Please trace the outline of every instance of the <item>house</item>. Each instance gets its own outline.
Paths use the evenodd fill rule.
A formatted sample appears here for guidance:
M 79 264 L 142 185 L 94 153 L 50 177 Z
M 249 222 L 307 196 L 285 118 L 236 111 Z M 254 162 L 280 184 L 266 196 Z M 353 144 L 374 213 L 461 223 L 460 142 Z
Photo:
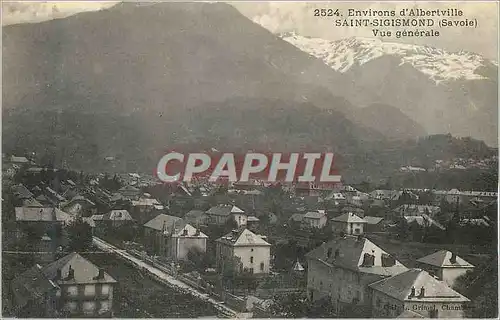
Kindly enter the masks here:
M 332 240 L 323 244 L 310 252 L 306 255 L 308 268 L 307 273 L 307 293 L 310 300 L 314 301 L 326 298 L 331 300 L 338 313 L 347 305 L 354 305 L 369 316 L 371 300 L 368 285 L 378 280 L 404 272 L 408 269 L 393 257 L 369 240 L 361 236 L 337 236 Z
M 77 253 L 72 253 L 44 267 L 36 265 L 13 280 L 11 284 L 15 305 L 21 314 L 28 309 L 37 308 L 48 316 L 95 317 L 112 317 L 114 305 L 113 306 L 114 291 L 117 281 L 104 271 Z
M 138 188 L 131 186 L 128 185 L 123 187 L 118 190 L 118 193 L 122 195 L 122 197 L 127 199 L 130 200 L 138 200 L 140 196 L 141 192 Z
M 132 200 L 131 205 L 130 213 L 135 220 L 142 224 L 151 219 L 166 208 L 157 200 L 153 198 L 148 198 L 142 197 L 136 200 Z
M 234 267 L 240 272 L 245 271 L 254 274 L 268 274 L 270 270 L 270 251 L 271 245 L 263 238 L 265 237 L 256 234 L 247 229 L 242 229 L 238 230 L 234 230 L 230 233 L 216 240 L 216 266 L 219 271 L 224 270 L 226 262 L 235 259 L 239 262 Z
M 95 226 L 100 232 L 109 232 L 114 229 L 121 227 L 125 225 L 132 225 L 135 221 L 127 210 L 112 210 L 106 214 L 100 215 L 93 215 L 92 219 Z
M 234 219 L 239 227 L 247 225 L 247 216 L 244 211 L 236 206 L 229 204 L 220 204 L 209 209 L 206 213 L 209 219 L 209 222 L 213 224 L 223 225 L 230 219 Z
M 417 216 L 425 214 L 431 216 L 429 217 L 433 217 L 440 213 L 440 207 L 437 206 L 423 205 L 404 204 L 394 209 L 394 211 L 397 217 L 410 216 Z
M 325 210 L 318 210 L 316 211 L 312 211 L 308 212 L 303 216 L 302 220 L 302 224 L 304 227 L 321 229 L 321 228 L 325 227 L 328 219 Z
M 333 232 L 338 234 L 342 233 L 350 235 L 360 235 L 364 233 L 364 227 L 367 222 L 363 219 L 359 217 L 351 212 L 348 212 L 332 219 L 331 218 Z
M 408 225 L 417 225 L 421 227 L 425 227 L 434 228 L 438 230 L 444 231 L 445 227 L 438 222 L 431 218 L 429 215 L 425 214 L 420 214 L 422 215 L 408 216 L 404 216 L 404 220 L 406 221 Z
M 453 287 L 456 279 L 467 272 L 473 270 L 474 266 L 452 252 L 445 250 L 441 250 L 439 251 L 416 260 L 418 264 L 432 275 L 437 276 L 438 279 L 448 284 L 448 286 Z
M 330 194 L 325 197 L 325 200 L 330 201 L 331 201 L 335 204 L 333 205 L 339 206 L 345 204 L 346 200 L 346 197 L 341 193 L 337 191 L 332 191 Z
M 208 217 L 204 211 L 200 210 L 193 209 L 186 213 L 183 219 L 188 223 L 194 226 L 199 227 L 200 225 L 204 225 L 207 223 Z
M 302 224 L 303 219 L 305 215 L 305 213 L 295 213 L 291 215 L 291 216 L 288 220 L 288 221 L 290 225 L 301 226 Z
M 29 229 L 34 228 L 42 234 L 47 233 L 54 235 L 59 233 L 63 226 L 67 225 L 73 221 L 74 217 L 56 208 L 46 207 L 15 207 L 15 216 L 17 228 L 17 236 L 21 236 L 22 232 Z
M 30 199 L 34 197 L 33 193 L 30 192 L 24 185 L 20 184 L 18 184 L 12 188 L 12 192 L 14 196 L 17 200 L 23 200 Z
M 463 318 L 466 305 L 470 300 L 452 289 L 444 282 L 436 279 L 428 273 L 420 269 L 412 269 L 396 275 L 392 277 L 383 279 L 369 285 L 372 292 L 372 316 L 376 318 L 394 318 L 398 317 L 406 311 L 411 311 L 420 315 L 424 318 Z
M 364 216 L 363 219 L 367 222 L 364 226 L 364 231 L 365 233 L 376 232 L 382 232 L 384 227 L 383 222 L 384 218 L 382 217 L 368 216 Z
M 97 208 L 95 203 L 84 197 L 80 195 L 77 195 L 67 202 L 61 205 L 61 209 L 70 214 L 75 216 L 79 216 L 86 217 L 91 216 L 97 213 Z
M 247 225 L 249 229 L 254 228 L 258 226 L 260 221 L 260 219 L 255 216 L 248 216 L 247 221 Z
M 153 251 L 165 257 L 176 260 L 187 258 L 187 254 L 191 249 L 195 247 L 204 253 L 206 250 L 206 245 L 208 237 L 198 229 L 188 224 L 182 219 L 178 217 L 162 214 L 161 214 L 149 221 L 144 225 L 147 242 L 151 245 Z
M 188 260 L 188 254 L 192 249 L 196 249 L 199 252 L 205 253 L 207 248 L 207 244 L 208 236 L 203 233 L 198 229 L 194 227 L 189 224 L 185 224 L 185 226 L 181 229 L 171 235 L 171 256 L 176 260 Z

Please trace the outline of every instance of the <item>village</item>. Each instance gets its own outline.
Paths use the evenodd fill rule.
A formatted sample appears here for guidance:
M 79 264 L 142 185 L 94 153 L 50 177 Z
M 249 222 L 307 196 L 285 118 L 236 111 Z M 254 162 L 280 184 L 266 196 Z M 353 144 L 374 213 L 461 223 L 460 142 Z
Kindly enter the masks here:
M 355 185 L 341 184 L 331 187 L 309 184 L 273 184 L 257 181 L 216 184 L 201 180 L 188 183 L 165 184 L 154 177 L 135 173 L 117 174 L 89 174 L 39 165 L 27 156 L 3 155 L 2 232 L 2 287 L 3 315 L 11 317 L 119 317 L 125 315 L 139 317 L 193 317 L 296 318 L 300 317 L 359 318 L 444 318 L 487 317 L 485 291 L 496 289 L 497 266 L 497 193 L 493 190 L 438 190 L 430 188 L 361 190 Z

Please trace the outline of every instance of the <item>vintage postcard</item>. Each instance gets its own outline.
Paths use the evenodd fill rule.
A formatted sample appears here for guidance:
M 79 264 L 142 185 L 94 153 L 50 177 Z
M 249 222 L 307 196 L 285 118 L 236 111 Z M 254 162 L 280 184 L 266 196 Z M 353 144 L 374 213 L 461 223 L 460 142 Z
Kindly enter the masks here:
M 427 1 L 234 2 L 2 1 L 2 244 L 1 269 L 2 318 L 498 318 L 498 79 L 499 1 Z

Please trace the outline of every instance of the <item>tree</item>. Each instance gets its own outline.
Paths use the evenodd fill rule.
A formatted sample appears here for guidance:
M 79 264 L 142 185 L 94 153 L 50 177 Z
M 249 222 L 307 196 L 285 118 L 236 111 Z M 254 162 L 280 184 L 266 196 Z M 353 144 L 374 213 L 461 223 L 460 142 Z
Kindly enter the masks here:
M 467 317 L 476 318 L 498 318 L 498 274 L 497 270 L 498 262 L 496 256 L 478 266 L 472 271 L 468 272 L 457 279 L 453 288 L 458 292 L 462 294 L 471 300 L 471 307 L 465 309 L 465 313 Z
M 293 294 L 282 295 L 278 295 L 273 298 L 269 308 L 273 316 L 281 318 L 302 318 L 307 317 L 308 311 L 308 302 L 306 296 L 302 294 L 298 293 L 291 293 Z
M 82 218 L 78 218 L 67 226 L 66 230 L 68 235 L 68 246 L 70 251 L 74 251 L 78 252 L 87 251 L 92 245 L 92 230 L 91 226 L 82 220 Z

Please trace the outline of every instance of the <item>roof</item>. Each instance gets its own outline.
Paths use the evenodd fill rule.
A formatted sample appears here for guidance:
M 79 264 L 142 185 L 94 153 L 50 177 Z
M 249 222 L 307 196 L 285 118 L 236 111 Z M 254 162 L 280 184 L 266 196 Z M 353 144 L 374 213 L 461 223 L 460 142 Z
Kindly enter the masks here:
M 332 219 L 330 220 L 333 221 L 337 222 L 354 223 L 366 223 L 366 221 L 358 216 L 351 212 L 348 212 Z
M 107 213 L 103 216 L 103 220 L 124 221 L 132 221 L 133 219 L 129 212 L 126 210 L 111 210 L 111 211 Z
M 179 237 L 191 237 L 204 238 L 208 238 L 208 236 L 200 231 L 200 230 L 194 227 L 189 224 L 185 224 L 180 230 L 176 231 L 174 235 L 172 236 Z
M 460 257 L 456 255 L 456 261 L 457 262 L 453 263 L 449 260 L 452 258 L 452 252 L 445 250 L 441 250 L 421 258 L 416 261 L 418 262 L 439 267 L 458 267 L 473 268 L 474 266 Z
M 54 280 L 57 284 L 76 283 L 82 284 L 91 283 L 114 283 L 117 281 L 104 271 L 104 279 L 93 279 L 98 275 L 99 271 L 98 267 L 77 253 L 74 252 L 44 267 L 42 271 L 45 276 L 49 279 L 56 279 L 58 269 L 61 270 L 62 279 L 58 280 Z M 67 277 L 70 268 L 74 270 L 74 279 L 70 280 L 63 280 Z
M 186 219 L 190 219 L 188 218 L 194 219 L 203 217 L 205 214 L 205 212 L 201 210 L 199 210 L 193 209 L 186 213 L 184 217 Z
M 164 231 L 173 232 L 184 227 L 185 223 L 183 219 L 178 217 L 164 214 L 160 214 L 144 224 L 144 227 L 149 228 L 160 231 Z
M 428 213 L 430 214 L 434 214 L 440 211 L 440 207 L 436 206 L 425 205 L 403 204 L 393 210 L 404 215 L 419 215 Z
M 364 215 L 363 220 L 365 220 L 367 224 L 372 225 L 374 225 L 379 223 L 385 218 L 381 217 L 369 216 L 365 216 Z
M 16 306 L 20 308 L 24 307 L 28 302 L 42 298 L 46 294 L 53 290 L 59 289 L 58 285 L 46 277 L 42 271 L 42 267 L 38 264 L 21 274 L 11 281 L 11 287 Z
M 414 222 L 421 226 L 423 226 L 427 224 L 430 226 L 432 226 L 436 227 L 441 230 L 445 230 L 445 227 L 443 226 L 438 222 L 429 217 L 426 213 L 421 215 L 415 216 L 405 216 L 404 218 L 409 224 Z
M 307 212 L 304 216 L 304 218 L 315 219 L 319 219 L 327 215 L 326 214 L 324 211 L 309 211 L 311 212 Z
M 22 156 L 21 157 L 17 156 L 11 156 L 10 159 L 11 162 L 20 163 L 28 163 L 29 161 L 26 157 Z
M 393 275 L 407 270 L 407 268 L 398 261 L 394 259 L 394 265 L 382 266 L 382 256 L 390 257 L 390 255 L 372 242 L 364 237 L 346 236 L 336 236 L 334 239 L 312 250 L 306 255 L 308 259 L 317 260 L 329 266 L 336 266 L 352 270 L 371 274 L 386 275 Z M 374 256 L 373 266 L 362 266 L 367 254 Z
M 297 262 L 295 263 L 292 270 L 295 271 L 303 271 L 305 270 L 303 266 L 301 265 L 299 261 L 295 261 Z
M 272 246 L 268 242 L 263 239 L 262 236 L 256 234 L 247 229 L 241 229 L 239 230 L 234 230 L 226 235 L 216 240 L 217 242 L 227 244 L 233 246 Z
M 157 200 L 153 198 L 140 198 L 140 199 L 136 201 L 132 201 L 132 206 L 154 206 L 161 205 L 161 203 Z
M 209 215 L 228 216 L 235 213 L 239 213 L 243 214 L 245 212 L 244 211 L 236 206 L 232 205 L 222 204 L 210 208 L 206 213 Z
M 123 187 L 118 190 L 120 192 L 137 192 L 141 191 L 139 189 L 129 185 Z
M 24 185 L 20 184 L 13 187 L 13 195 L 20 199 L 28 199 L 34 197 L 34 196 Z
M 43 205 L 35 199 L 31 198 L 23 201 L 23 207 L 43 207 Z
M 16 221 L 65 221 L 67 222 L 73 220 L 73 216 L 72 216 L 67 213 L 56 208 L 44 207 L 16 207 L 15 210 L 16 217 Z
M 250 216 L 248 217 L 247 218 L 247 222 L 258 222 L 261 220 L 255 216 Z
M 468 302 L 470 300 L 452 289 L 444 282 L 438 280 L 425 271 L 418 269 L 411 269 L 407 271 L 399 274 L 392 277 L 383 279 L 369 285 L 372 289 L 383 293 L 400 301 L 436 302 L 446 302 L 451 303 Z M 418 296 L 422 288 L 424 288 L 425 296 L 421 298 L 415 297 L 409 297 L 413 287 L 415 290 L 415 295 Z

